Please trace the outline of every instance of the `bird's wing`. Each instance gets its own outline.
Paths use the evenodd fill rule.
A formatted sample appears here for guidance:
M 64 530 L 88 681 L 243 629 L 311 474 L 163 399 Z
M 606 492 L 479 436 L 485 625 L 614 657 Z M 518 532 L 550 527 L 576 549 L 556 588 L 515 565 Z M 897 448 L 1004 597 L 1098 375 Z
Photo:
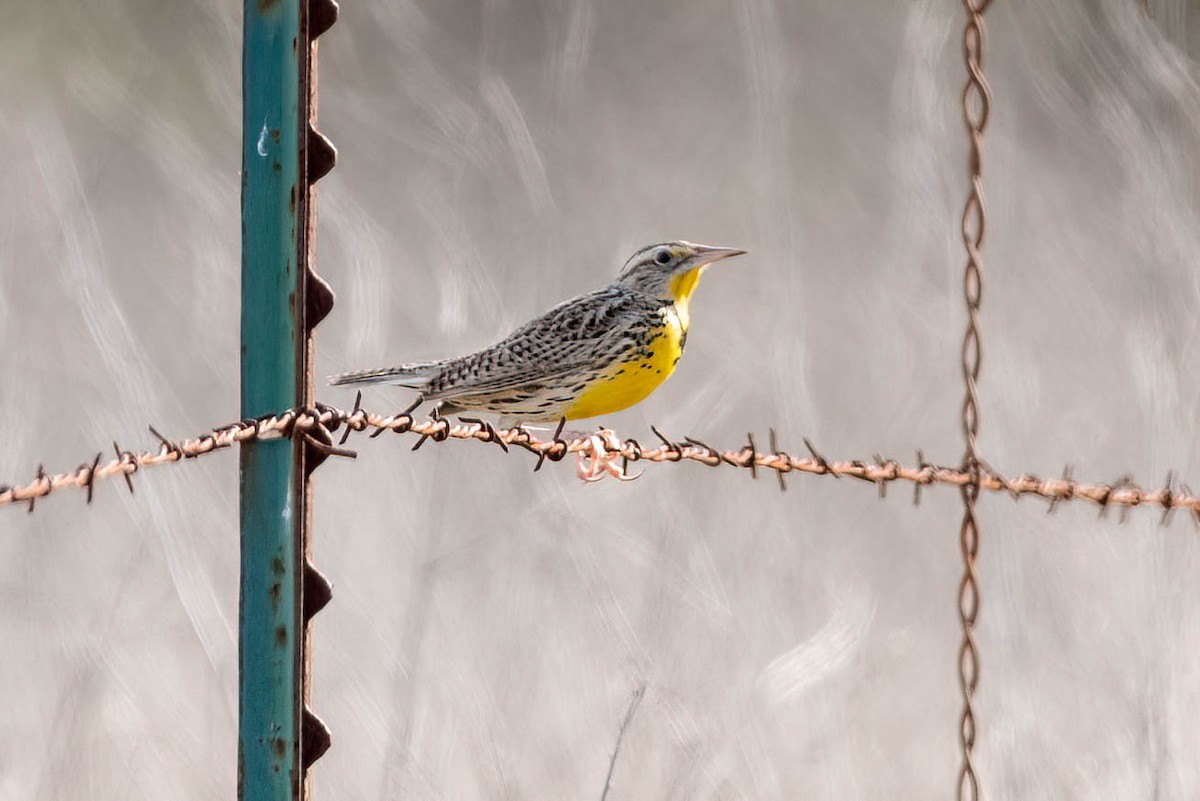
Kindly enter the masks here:
M 621 350 L 620 340 L 627 339 L 632 343 L 634 324 L 659 314 L 661 302 L 615 284 L 566 301 L 518 329 L 494 346 L 450 362 L 430 384 L 425 394 L 430 400 L 498 392 L 571 375 L 596 365 L 597 355 Z

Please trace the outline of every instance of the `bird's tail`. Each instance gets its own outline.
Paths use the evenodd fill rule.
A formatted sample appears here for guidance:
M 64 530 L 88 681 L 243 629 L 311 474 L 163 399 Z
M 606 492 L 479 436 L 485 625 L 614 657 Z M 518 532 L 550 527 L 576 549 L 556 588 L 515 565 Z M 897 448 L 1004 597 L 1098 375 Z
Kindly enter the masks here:
M 428 385 L 437 373 L 449 360 L 442 360 L 430 362 L 411 363 L 385 368 L 342 373 L 328 377 L 329 384 L 334 386 L 347 385 L 396 385 L 416 389 L 421 389 Z

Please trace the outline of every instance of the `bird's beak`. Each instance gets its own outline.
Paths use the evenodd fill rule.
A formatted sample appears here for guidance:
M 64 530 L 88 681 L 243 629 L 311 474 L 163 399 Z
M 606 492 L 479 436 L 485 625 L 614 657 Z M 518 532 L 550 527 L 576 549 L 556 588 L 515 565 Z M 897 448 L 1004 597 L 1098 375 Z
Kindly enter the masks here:
M 707 246 L 701 245 L 693 245 L 696 254 L 692 260 L 694 266 L 704 266 L 720 260 L 745 254 L 746 251 L 735 248 Z

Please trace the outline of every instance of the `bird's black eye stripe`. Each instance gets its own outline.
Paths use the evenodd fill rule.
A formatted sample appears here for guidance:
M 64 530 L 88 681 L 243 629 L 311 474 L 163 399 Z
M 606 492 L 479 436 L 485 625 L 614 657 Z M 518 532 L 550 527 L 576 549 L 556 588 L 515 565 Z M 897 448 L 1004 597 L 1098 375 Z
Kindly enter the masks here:
M 669 251 L 665 250 L 661 250 L 655 257 L 655 260 L 658 264 L 665 265 L 671 261 L 672 257 Z

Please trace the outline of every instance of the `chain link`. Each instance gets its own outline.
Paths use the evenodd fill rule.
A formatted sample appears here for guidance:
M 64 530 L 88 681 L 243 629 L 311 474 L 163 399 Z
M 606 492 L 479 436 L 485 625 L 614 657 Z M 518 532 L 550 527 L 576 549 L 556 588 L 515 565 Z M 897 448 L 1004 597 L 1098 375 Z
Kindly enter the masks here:
M 963 574 L 958 593 L 958 608 L 962 631 L 958 660 L 959 681 L 962 699 L 959 738 L 962 759 L 957 796 L 960 801 L 978 801 L 980 793 L 973 757 L 976 735 L 976 721 L 973 702 L 979 679 L 980 665 L 974 630 L 981 600 L 975 570 L 980 537 L 975 506 L 981 490 L 982 469 L 977 449 L 979 421 L 977 385 L 982 359 L 979 313 L 982 299 L 981 249 L 987 227 L 982 184 L 982 143 L 990 111 L 991 93 L 983 72 L 985 37 L 983 14 L 991 0 L 963 0 L 968 19 L 964 28 L 963 49 L 968 78 L 962 94 L 962 111 L 969 138 L 970 189 L 962 214 L 961 231 L 967 257 L 963 286 L 968 322 L 962 346 L 961 361 L 965 392 L 962 414 L 962 428 L 966 445 L 962 469 L 971 479 L 960 489 L 964 510 L 960 532 L 960 546 L 963 563 Z

